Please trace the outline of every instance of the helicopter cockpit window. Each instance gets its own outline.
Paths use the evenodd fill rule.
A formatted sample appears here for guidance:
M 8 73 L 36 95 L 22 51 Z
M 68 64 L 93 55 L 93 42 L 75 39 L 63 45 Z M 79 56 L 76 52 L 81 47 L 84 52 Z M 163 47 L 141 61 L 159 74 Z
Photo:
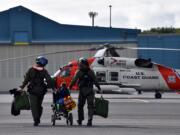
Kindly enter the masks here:
M 111 47 L 113 48 L 108 48 L 106 51 L 106 57 L 120 57 L 120 55 L 116 52 L 115 48 Z
M 65 70 L 64 68 L 60 74 L 60 77 L 66 77 L 70 76 L 70 68 L 66 68 Z
M 118 72 L 109 72 L 110 80 L 108 81 L 118 81 Z
M 151 59 L 136 59 L 135 61 L 135 65 L 138 67 L 151 68 L 153 67 L 153 62 L 152 64 Z
M 100 71 L 96 72 L 96 77 L 99 83 L 100 82 L 106 82 L 106 75 L 105 71 Z

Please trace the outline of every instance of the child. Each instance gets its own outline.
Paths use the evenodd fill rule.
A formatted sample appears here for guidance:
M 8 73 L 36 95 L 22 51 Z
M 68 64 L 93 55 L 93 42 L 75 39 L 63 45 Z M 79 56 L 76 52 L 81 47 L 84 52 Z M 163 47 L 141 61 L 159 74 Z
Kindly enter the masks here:
M 56 96 L 56 102 L 57 110 L 60 111 L 64 111 L 62 112 L 66 111 L 64 109 L 64 98 L 70 96 L 70 92 L 68 88 L 67 87 L 65 82 L 64 81 L 61 85 L 60 89 L 57 91 Z

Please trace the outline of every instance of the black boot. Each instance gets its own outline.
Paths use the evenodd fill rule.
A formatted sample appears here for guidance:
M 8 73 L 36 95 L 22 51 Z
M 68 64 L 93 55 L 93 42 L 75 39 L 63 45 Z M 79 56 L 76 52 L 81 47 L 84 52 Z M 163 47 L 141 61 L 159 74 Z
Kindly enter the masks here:
M 88 121 L 87 126 L 92 126 L 92 119 L 91 119 L 89 120 Z
M 35 120 L 33 125 L 36 126 L 38 126 L 40 123 L 40 119 L 36 120 Z
M 82 124 L 82 120 L 77 120 L 78 125 L 81 126 Z
M 38 126 L 39 124 L 39 122 L 35 121 L 34 124 L 34 126 Z

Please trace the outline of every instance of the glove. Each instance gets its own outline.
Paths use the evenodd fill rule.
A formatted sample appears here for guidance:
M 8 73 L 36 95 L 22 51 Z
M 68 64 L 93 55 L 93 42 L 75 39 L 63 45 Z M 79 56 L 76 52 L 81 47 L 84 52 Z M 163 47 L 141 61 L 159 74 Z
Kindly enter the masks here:
M 11 94 L 15 94 L 17 92 L 17 88 L 12 88 L 14 89 L 9 90 L 10 95 Z
M 17 95 L 21 94 L 22 90 L 23 89 L 17 88 L 15 88 L 8 91 L 10 92 L 8 93 L 12 94 Z M 18 91 L 18 89 L 19 89 L 19 90 Z

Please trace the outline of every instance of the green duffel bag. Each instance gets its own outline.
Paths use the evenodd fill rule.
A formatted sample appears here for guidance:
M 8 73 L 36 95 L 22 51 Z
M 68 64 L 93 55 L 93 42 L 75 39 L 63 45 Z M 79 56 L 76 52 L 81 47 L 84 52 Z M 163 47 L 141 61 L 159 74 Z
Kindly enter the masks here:
M 99 98 L 95 98 L 95 106 L 94 115 L 103 116 L 101 117 L 107 118 L 108 117 L 109 107 L 109 101 L 104 99 L 102 96 Z
M 20 110 L 16 110 L 14 106 L 14 100 L 11 105 L 11 113 L 13 116 L 17 116 L 20 115 Z
M 14 106 L 16 110 L 30 110 L 30 106 L 29 97 L 27 93 L 28 92 L 23 92 L 20 94 L 15 96 L 14 99 L 15 97 L 14 102 Z

